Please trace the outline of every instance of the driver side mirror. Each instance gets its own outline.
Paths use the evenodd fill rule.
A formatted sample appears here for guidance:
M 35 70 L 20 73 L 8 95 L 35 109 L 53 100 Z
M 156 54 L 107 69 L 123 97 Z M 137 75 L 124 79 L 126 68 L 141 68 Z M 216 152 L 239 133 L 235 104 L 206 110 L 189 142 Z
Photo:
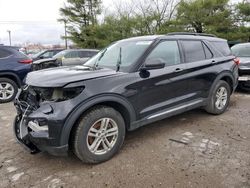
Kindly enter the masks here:
M 165 63 L 160 59 L 148 59 L 150 60 L 146 60 L 145 65 L 139 70 L 150 70 L 161 69 L 165 67 Z

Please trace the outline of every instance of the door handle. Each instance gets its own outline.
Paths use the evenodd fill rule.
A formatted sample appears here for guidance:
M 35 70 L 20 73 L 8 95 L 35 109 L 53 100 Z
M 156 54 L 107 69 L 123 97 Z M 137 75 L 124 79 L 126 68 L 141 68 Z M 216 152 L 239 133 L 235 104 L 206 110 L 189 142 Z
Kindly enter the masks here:
M 174 72 L 180 72 L 184 70 L 181 68 L 176 68 Z
M 212 60 L 212 63 L 216 63 L 216 61 L 214 60 Z

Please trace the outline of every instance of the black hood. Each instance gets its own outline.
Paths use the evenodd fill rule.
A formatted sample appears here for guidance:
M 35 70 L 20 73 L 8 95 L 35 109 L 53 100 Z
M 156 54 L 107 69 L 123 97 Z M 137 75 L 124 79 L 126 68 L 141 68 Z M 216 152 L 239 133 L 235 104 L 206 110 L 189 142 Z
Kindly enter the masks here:
M 72 67 L 64 67 L 47 69 L 38 71 L 30 72 L 27 76 L 25 80 L 25 84 L 40 87 L 62 87 L 69 83 L 86 80 L 95 78 L 104 77 L 117 74 L 118 73 L 114 70 L 110 69 L 106 69 L 106 68 L 94 70 L 91 68 L 83 66 L 76 66 Z

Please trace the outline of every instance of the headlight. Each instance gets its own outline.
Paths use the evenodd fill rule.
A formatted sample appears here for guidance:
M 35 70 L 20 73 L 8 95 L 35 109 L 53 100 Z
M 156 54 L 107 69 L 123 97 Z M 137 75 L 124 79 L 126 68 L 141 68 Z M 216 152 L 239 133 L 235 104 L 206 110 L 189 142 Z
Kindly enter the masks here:
M 38 95 L 39 100 L 40 102 L 47 101 L 54 101 L 58 102 L 68 100 L 74 98 L 80 94 L 84 89 L 84 86 L 77 86 L 79 87 L 75 87 L 53 88 L 33 88 L 34 90 Z

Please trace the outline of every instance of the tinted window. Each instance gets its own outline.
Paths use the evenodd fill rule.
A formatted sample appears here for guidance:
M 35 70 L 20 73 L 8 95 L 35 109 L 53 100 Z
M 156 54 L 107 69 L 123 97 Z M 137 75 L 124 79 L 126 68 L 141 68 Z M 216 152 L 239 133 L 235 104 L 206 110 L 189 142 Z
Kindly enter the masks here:
M 0 58 L 4 58 L 10 56 L 12 53 L 6 50 L 2 49 L 0 49 Z
M 165 63 L 166 67 L 167 66 L 178 64 L 180 63 L 180 57 L 178 45 L 176 41 L 164 41 L 157 45 L 149 55 L 146 60 L 147 61 L 158 59 Z
M 206 59 L 205 55 L 201 41 L 182 41 L 182 44 L 184 51 L 186 62 L 193 62 L 200 61 Z
M 214 56 L 213 55 L 208 47 L 203 43 L 202 42 L 205 53 L 206 59 L 210 59 Z
M 81 59 L 82 58 L 90 57 L 89 52 L 87 51 L 79 51 L 79 55 Z
M 89 53 L 90 57 L 91 57 L 97 54 L 99 52 L 97 51 L 90 51 Z
M 231 51 L 229 47 L 227 42 L 225 41 L 220 42 L 222 41 L 218 42 L 219 41 L 210 41 L 210 44 L 211 42 L 218 51 L 219 51 L 225 56 L 231 55 Z

